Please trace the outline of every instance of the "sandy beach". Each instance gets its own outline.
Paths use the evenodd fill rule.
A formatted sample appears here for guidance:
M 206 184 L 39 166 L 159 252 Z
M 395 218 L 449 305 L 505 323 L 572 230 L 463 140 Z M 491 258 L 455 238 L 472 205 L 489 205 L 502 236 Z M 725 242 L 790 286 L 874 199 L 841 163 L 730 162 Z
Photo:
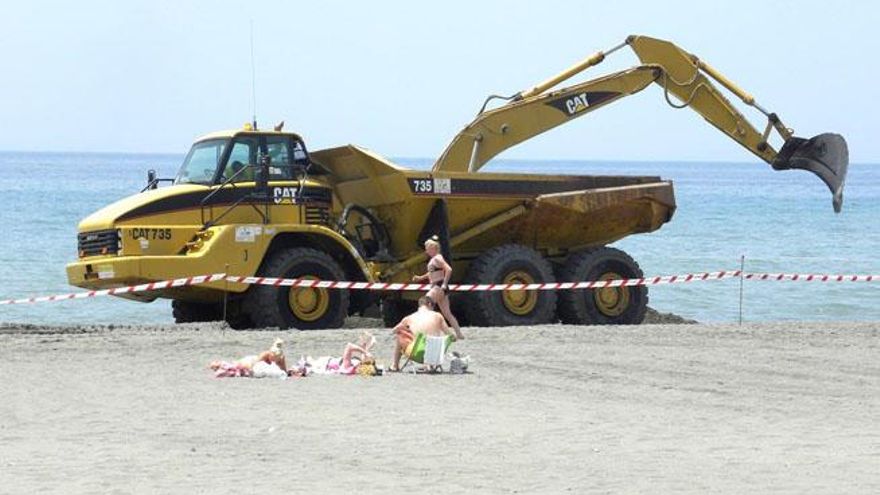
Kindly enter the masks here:
M 433 376 L 397 374 L 371 378 L 324 376 L 288 380 L 214 379 L 205 366 L 211 359 L 236 357 L 268 346 L 276 335 L 288 339 L 288 354 L 337 354 L 357 330 L 306 332 L 237 332 L 207 325 L 155 327 L 0 327 L 0 493 L 237 493 L 404 493 L 409 492 L 468 493 L 877 493 L 880 489 L 880 324 L 785 324 L 753 325 L 645 325 L 633 327 L 466 328 L 468 339 L 456 346 L 473 358 L 470 374 Z M 381 330 L 378 344 L 390 353 L 390 336 Z

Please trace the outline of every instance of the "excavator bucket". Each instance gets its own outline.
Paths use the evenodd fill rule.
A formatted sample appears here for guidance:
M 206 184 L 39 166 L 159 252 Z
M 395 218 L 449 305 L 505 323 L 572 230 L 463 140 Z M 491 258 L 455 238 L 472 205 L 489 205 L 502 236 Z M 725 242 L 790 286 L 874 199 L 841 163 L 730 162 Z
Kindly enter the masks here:
M 809 171 L 817 175 L 828 187 L 833 195 L 832 202 L 835 213 L 839 213 L 842 209 L 843 197 L 843 190 L 847 173 L 849 160 L 847 143 L 841 135 L 832 133 L 824 133 L 809 139 L 793 137 L 786 140 L 771 166 L 776 170 L 800 169 Z

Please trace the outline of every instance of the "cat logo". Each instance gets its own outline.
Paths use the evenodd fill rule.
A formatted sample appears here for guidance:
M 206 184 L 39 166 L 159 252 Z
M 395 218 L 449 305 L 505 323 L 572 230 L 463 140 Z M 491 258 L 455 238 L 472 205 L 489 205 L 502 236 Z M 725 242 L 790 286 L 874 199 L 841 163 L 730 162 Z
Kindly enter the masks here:
M 570 94 L 554 100 L 547 102 L 547 104 L 561 111 L 569 117 L 579 115 L 591 107 L 620 97 L 622 93 L 614 92 L 607 92 L 599 91 L 597 92 L 583 92 L 572 95 Z
M 275 187 L 273 191 L 273 199 L 275 204 L 296 204 L 297 200 L 297 195 L 298 187 Z
M 569 115 L 572 115 L 589 107 L 589 101 L 587 97 L 586 93 L 582 93 L 566 100 L 565 105 L 566 105 L 566 109 Z

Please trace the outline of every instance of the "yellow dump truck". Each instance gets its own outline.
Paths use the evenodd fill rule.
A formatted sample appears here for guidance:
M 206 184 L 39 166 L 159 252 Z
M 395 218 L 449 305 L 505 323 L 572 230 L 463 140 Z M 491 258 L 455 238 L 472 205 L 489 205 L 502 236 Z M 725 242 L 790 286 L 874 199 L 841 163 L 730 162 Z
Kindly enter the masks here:
M 656 83 L 671 106 L 690 108 L 775 169 L 805 169 L 818 175 L 832 191 L 835 211 L 840 211 L 849 155 L 843 137 L 825 133 L 810 139 L 797 138 L 780 120 L 704 61 L 668 42 L 634 35 L 610 50 L 596 54 L 537 86 L 506 97 L 490 96 L 474 120 L 457 135 L 430 170 L 409 170 L 355 145 L 309 152 L 301 136 L 281 129 L 261 130 L 254 124 L 239 130 L 212 133 L 196 140 L 170 186 L 158 187 L 161 180 L 150 174 L 144 190 L 95 212 L 79 224 L 79 259 L 66 267 L 70 284 L 86 288 L 108 288 L 152 281 L 219 272 L 237 275 L 334 280 L 408 282 L 415 273 L 424 272 L 423 240 L 437 234 L 454 270 L 453 282 L 486 283 L 528 283 L 641 277 L 642 272 L 630 255 L 606 245 L 629 235 L 657 230 L 671 219 L 676 207 L 672 183 L 657 177 L 480 173 L 480 168 L 501 151 Z M 306 329 L 339 327 L 346 316 L 379 307 L 389 325 L 407 311 L 418 294 L 214 283 L 120 296 L 147 302 L 161 297 L 171 299 L 176 322 L 225 320 L 234 328 L 273 327 Z M 452 293 L 453 310 L 469 325 L 535 324 L 556 321 L 585 324 L 634 324 L 642 321 L 649 298 L 645 286 L 591 290 Z M 627 45 L 640 57 L 642 65 L 560 89 L 555 87 Z M 716 83 L 767 117 L 766 127 L 759 131 L 723 95 Z M 782 143 L 777 150 L 770 141 L 773 132 Z

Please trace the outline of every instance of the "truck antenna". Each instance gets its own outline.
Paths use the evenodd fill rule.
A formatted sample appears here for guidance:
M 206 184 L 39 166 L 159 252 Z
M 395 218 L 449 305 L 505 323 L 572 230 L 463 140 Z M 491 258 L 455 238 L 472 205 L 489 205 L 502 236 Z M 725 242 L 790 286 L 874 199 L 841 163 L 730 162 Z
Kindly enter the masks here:
M 254 45 L 254 41 L 253 18 L 250 21 L 250 40 L 252 83 L 252 126 L 254 130 L 257 130 L 256 105 L 255 70 Z

